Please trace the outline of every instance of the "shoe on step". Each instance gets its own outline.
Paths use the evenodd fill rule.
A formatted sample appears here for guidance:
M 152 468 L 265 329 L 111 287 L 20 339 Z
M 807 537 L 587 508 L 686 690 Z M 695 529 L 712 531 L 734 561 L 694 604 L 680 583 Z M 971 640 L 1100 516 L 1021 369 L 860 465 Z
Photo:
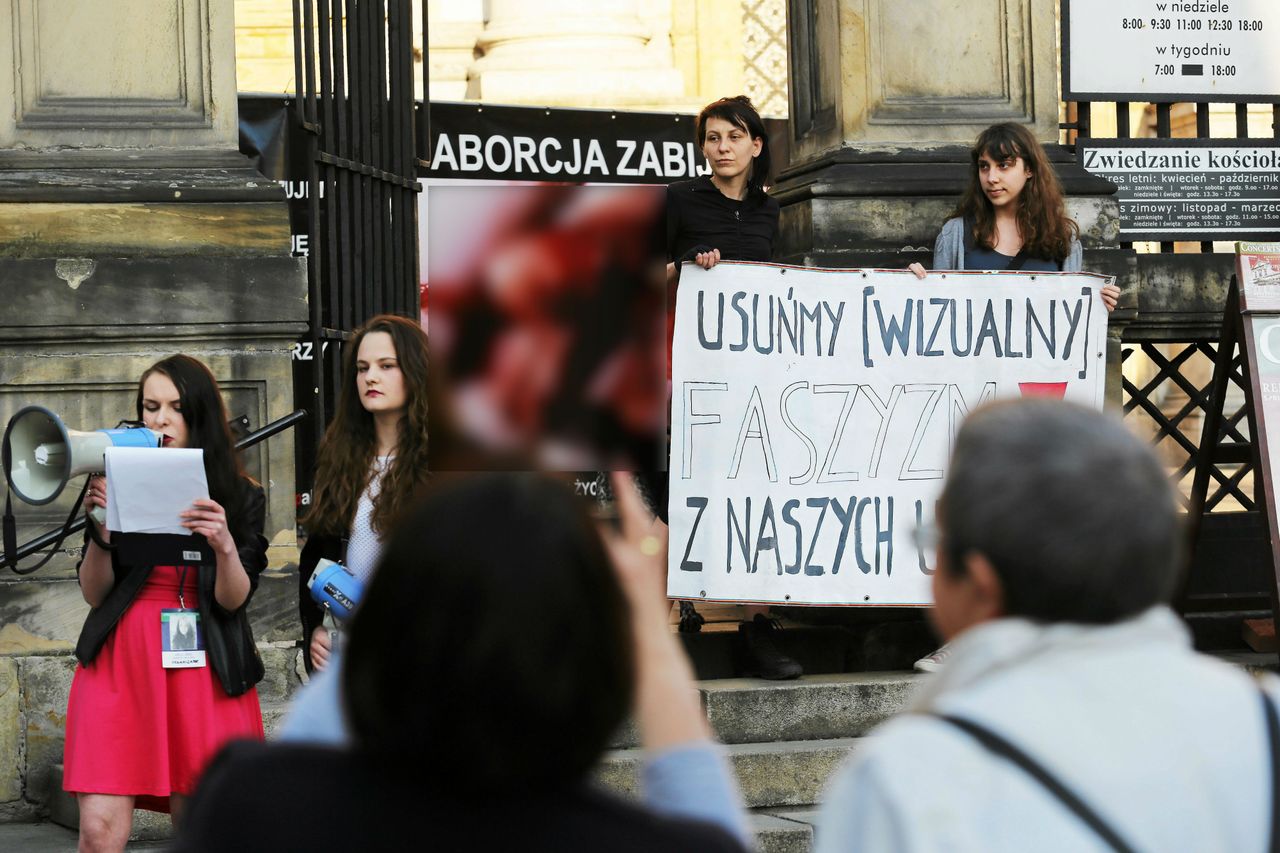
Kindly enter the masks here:
M 921 658 L 915 662 L 914 667 L 915 671 L 928 673 L 940 671 L 945 665 L 947 660 L 951 654 L 951 649 L 949 644 L 944 644 L 932 653 Z

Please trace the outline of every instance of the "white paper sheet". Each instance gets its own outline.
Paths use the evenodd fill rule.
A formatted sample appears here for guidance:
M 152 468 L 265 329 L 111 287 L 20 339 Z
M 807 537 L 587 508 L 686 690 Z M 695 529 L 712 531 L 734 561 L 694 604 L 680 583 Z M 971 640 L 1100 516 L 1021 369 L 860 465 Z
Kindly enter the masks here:
M 189 509 L 195 500 L 209 498 L 202 449 L 165 449 L 113 447 L 106 450 L 105 463 L 108 490 L 107 499 L 107 528 L 119 532 L 163 533 L 187 535 L 191 532 L 181 525 L 180 513 Z

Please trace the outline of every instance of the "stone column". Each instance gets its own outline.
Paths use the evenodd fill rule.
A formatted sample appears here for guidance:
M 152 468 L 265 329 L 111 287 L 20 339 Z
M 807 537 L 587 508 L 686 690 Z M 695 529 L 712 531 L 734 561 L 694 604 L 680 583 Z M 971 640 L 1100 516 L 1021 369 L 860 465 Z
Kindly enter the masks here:
M 482 0 L 429 0 L 427 9 L 429 46 L 427 52 L 432 100 L 460 101 L 466 98 L 468 70 L 474 60 L 477 40 L 484 28 L 484 12 Z
M 1113 404 L 1119 401 L 1119 333 L 1135 307 L 1133 255 L 1118 249 L 1118 212 L 1111 185 L 1077 167 L 1073 155 L 1057 143 L 1059 116 L 1055 0 L 913 0 L 908 11 L 899 0 L 788 0 L 790 80 L 791 159 L 774 190 L 782 205 L 779 260 L 826 267 L 904 267 L 912 261 L 930 262 L 933 239 L 968 181 L 969 147 L 982 129 L 1001 120 L 1025 123 L 1045 145 L 1069 196 L 1069 211 L 1081 227 L 1087 270 L 1118 275 L 1126 294 L 1113 318 L 1108 384 Z
M 165 355 L 185 351 L 208 363 L 224 388 L 231 413 L 258 427 L 293 410 L 290 346 L 307 330 L 305 260 L 290 256 L 289 223 L 282 189 L 263 178 L 237 150 L 238 140 L 232 4 L 218 0 L 117 0 L 101 4 L 70 0 L 12 0 L 0 20 L 0 300 L 0 425 L 25 404 L 40 404 L 55 410 L 75 429 L 94 429 L 134 417 L 133 396 L 141 370 Z M 61 755 L 66 681 L 75 662 L 69 656 L 87 608 L 78 591 L 70 556 L 61 556 L 39 573 L 0 587 L 0 709 L 9 708 L 3 697 L 21 695 L 22 714 L 0 713 L 0 820 L 30 818 L 45 805 Z M 248 452 L 245 463 L 268 491 L 267 531 L 277 563 L 294 543 L 294 464 L 292 435 L 288 432 Z M 20 542 L 61 524 L 81 483 L 46 508 L 19 506 Z M 293 604 L 293 581 L 266 578 L 251 608 L 261 640 L 277 639 L 260 626 L 273 586 Z
M 594 107 L 651 106 L 677 102 L 683 93 L 682 74 L 672 66 L 668 52 L 648 48 L 654 36 L 652 25 L 645 20 L 641 0 L 599 0 L 585 5 L 576 0 L 489 0 L 489 20 L 476 45 L 484 55 L 470 68 L 467 96 L 492 102 Z

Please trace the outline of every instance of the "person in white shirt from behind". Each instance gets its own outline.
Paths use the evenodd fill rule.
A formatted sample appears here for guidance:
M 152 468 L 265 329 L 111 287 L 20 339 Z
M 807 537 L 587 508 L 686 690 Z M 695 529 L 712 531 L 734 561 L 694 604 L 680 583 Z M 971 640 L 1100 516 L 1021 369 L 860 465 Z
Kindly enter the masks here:
M 1168 478 L 1151 449 L 1111 416 L 1052 400 L 996 402 L 972 413 L 959 433 L 933 530 L 937 551 L 934 585 L 936 626 L 955 651 L 946 668 L 923 682 L 908 711 L 878 728 L 831 779 L 815 838 L 818 853 L 841 851 L 1230 851 L 1234 853 L 1273 850 L 1275 731 L 1267 719 L 1280 691 L 1273 675 L 1259 683 L 1245 672 L 1194 652 L 1185 626 L 1167 606 L 1179 577 L 1182 535 Z M 976 724 L 1022 753 L 1082 804 L 1095 825 L 1018 763 L 984 745 L 963 723 Z

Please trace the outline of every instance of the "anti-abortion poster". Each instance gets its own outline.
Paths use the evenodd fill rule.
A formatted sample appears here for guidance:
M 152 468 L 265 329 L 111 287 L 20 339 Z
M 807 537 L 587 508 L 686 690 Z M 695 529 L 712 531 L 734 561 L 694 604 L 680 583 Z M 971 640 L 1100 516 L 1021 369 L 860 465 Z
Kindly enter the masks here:
M 725 262 L 708 271 L 686 263 L 678 291 L 672 361 L 669 596 L 696 600 L 835 605 L 928 605 L 935 556 L 917 543 L 916 529 L 931 523 L 956 432 L 968 411 L 993 398 L 1044 395 L 1102 408 L 1107 314 L 1098 292 L 1112 279 L 1092 274 L 936 272 L 923 281 L 904 271 L 817 269 Z

